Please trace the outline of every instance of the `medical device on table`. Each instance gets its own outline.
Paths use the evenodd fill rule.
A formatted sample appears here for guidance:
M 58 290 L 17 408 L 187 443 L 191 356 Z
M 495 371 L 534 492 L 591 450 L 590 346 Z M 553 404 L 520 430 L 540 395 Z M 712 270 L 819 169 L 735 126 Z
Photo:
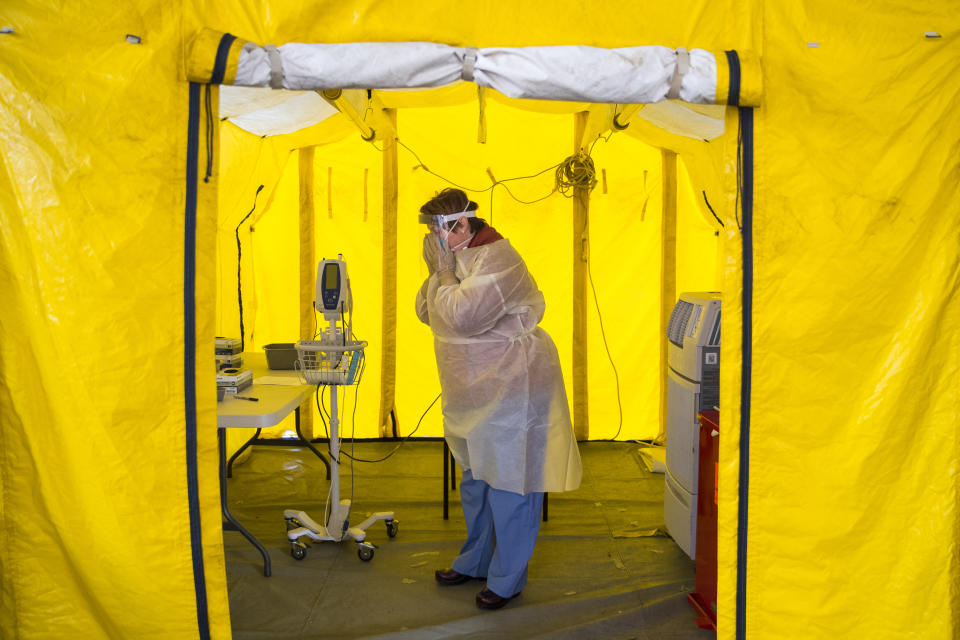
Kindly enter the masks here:
M 366 529 L 379 520 L 385 520 L 388 536 L 392 538 L 397 535 L 399 523 L 392 512 L 375 512 L 357 526 L 350 526 L 351 500 L 340 500 L 339 460 L 340 456 L 339 418 L 337 406 L 337 387 L 354 384 L 367 342 L 353 339 L 352 330 L 352 297 L 345 263 L 340 254 L 339 259 L 322 260 L 318 265 L 315 307 L 330 324 L 321 331 L 319 340 L 297 341 L 298 367 L 306 383 L 331 386 L 330 402 L 329 445 L 332 462 L 329 513 L 323 524 L 316 522 L 306 512 L 290 509 L 284 510 L 292 556 L 299 560 L 305 558 L 307 541 L 327 541 L 338 542 L 352 538 L 358 545 L 358 554 L 361 560 L 368 561 L 373 558 L 375 546 L 365 541 Z M 348 313 L 351 317 L 349 323 L 345 318 Z

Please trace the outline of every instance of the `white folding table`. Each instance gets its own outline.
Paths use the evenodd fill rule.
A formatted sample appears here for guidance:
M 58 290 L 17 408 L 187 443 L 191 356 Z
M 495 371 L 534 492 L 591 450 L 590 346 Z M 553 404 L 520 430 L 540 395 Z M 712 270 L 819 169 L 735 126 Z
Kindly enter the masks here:
M 258 399 L 254 401 L 240 399 L 228 394 L 218 404 L 217 417 L 221 506 L 224 519 L 223 529 L 238 531 L 259 550 L 264 559 L 264 576 L 271 576 L 270 557 L 263 545 L 233 517 L 228 508 L 226 480 L 227 470 L 225 428 L 256 428 L 257 432 L 234 456 L 254 442 L 262 429 L 278 424 L 292 412 L 296 412 L 296 430 L 301 441 L 288 440 L 290 446 L 306 444 L 327 464 L 322 455 L 313 448 L 300 432 L 299 408 L 302 403 L 310 398 L 315 390 L 315 386 L 302 384 L 292 385 L 276 385 L 260 384 L 256 382 L 236 395 Z M 294 375 L 293 372 L 272 372 L 268 375 Z

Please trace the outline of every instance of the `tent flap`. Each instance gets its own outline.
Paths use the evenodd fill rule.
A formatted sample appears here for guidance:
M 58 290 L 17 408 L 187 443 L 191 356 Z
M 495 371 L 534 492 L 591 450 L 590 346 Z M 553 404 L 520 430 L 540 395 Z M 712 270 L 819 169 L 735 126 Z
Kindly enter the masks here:
M 426 42 L 309 44 L 297 43 L 260 47 L 247 42 L 239 58 L 235 84 L 290 89 L 375 88 L 419 88 L 444 86 L 463 80 L 473 81 L 481 86 L 495 89 L 512 98 L 538 99 L 632 104 L 657 102 L 669 98 L 678 98 L 691 103 L 712 104 L 717 101 L 718 57 L 707 50 L 649 46 L 608 49 L 578 45 L 510 48 L 466 48 Z M 728 96 L 729 88 L 723 87 L 720 94 Z

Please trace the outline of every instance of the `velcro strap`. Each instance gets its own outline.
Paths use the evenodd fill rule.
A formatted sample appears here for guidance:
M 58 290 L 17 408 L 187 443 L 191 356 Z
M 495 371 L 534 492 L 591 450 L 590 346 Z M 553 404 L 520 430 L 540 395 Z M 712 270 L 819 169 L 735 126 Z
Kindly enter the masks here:
M 476 63 L 478 49 L 475 47 L 467 47 L 464 49 L 463 64 L 461 74 L 461 79 L 465 81 L 472 82 L 474 79 L 474 71 Z
M 273 45 L 264 45 L 263 48 L 266 51 L 270 65 L 270 86 L 274 89 L 283 89 L 283 72 L 281 55 L 277 47 Z
M 675 69 L 671 80 L 669 89 L 667 94 L 667 98 L 672 99 L 678 99 L 680 96 L 680 90 L 684 76 L 688 71 L 690 67 L 689 60 L 689 53 L 686 49 L 681 47 L 676 50 L 677 58 Z

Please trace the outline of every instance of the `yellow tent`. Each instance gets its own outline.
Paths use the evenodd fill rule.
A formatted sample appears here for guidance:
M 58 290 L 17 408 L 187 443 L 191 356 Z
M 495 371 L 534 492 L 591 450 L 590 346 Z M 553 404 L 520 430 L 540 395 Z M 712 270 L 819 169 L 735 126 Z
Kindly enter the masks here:
M 960 283 L 957 38 L 960 19 L 947 2 L 841 8 L 831 3 L 558 3 L 540 7 L 481 2 L 455 7 L 388 2 L 214 2 L 170 4 L 141 0 L 122 5 L 7 3 L 0 26 L 3 151 L 0 347 L 0 563 L 3 569 L 0 632 L 4 637 L 230 637 L 215 448 L 216 400 L 208 384 L 214 335 L 238 335 L 237 285 L 244 296 L 244 336 L 255 346 L 295 339 L 313 327 L 308 302 L 316 258 L 344 252 L 357 288 L 358 332 L 372 342 L 370 383 L 357 423 L 359 437 L 409 431 L 436 390 L 428 336 L 409 312 L 421 272 L 414 209 L 447 180 L 477 188 L 482 206 L 529 257 L 548 299 L 547 327 L 564 350 L 565 374 L 579 438 L 651 438 L 659 433 L 661 322 L 679 290 L 715 288 L 723 292 L 718 634 L 724 638 L 955 637 L 960 629 L 957 486 L 960 367 Z M 476 59 L 478 73 L 505 48 L 580 46 L 596 51 L 660 45 L 678 69 L 681 47 L 712 61 L 714 107 L 639 101 L 510 98 L 502 85 L 465 82 L 412 92 L 334 83 L 326 116 L 298 130 L 260 138 L 246 114 L 221 111 L 244 55 L 263 55 L 268 84 L 285 82 L 276 61 L 287 43 L 413 43 L 436 43 L 440 56 Z M 551 167 L 579 149 L 591 151 L 599 182 L 588 197 L 562 198 L 543 178 L 503 182 Z M 570 77 L 601 75 L 606 68 L 576 59 Z M 606 346 L 620 370 L 622 426 Z M 354 69 L 376 66 L 358 49 Z M 436 422 L 417 435 L 439 434 Z

